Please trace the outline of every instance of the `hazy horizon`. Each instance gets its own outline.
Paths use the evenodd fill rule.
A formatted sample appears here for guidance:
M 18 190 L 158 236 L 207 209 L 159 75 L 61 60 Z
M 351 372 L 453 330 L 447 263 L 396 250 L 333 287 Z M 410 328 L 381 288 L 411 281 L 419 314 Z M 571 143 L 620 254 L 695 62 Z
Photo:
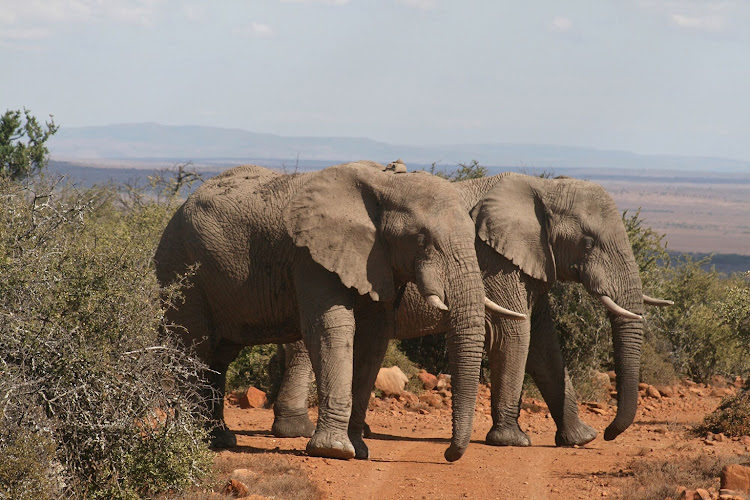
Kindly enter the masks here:
M 750 125 L 750 65 L 745 63 L 750 43 L 750 3 L 739 0 L 622 0 L 518 3 L 489 1 L 451 2 L 444 0 L 261 0 L 249 3 L 178 2 L 174 0 L 4 0 L 0 18 L 0 49 L 5 77 L 0 80 L 4 109 L 28 108 L 41 119 L 52 113 L 63 128 L 149 122 L 183 126 L 192 125 L 222 127 L 292 137 L 364 137 L 391 144 L 445 145 L 454 144 L 542 144 L 661 155 L 700 156 L 750 161 L 750 143 L 746 139 Z

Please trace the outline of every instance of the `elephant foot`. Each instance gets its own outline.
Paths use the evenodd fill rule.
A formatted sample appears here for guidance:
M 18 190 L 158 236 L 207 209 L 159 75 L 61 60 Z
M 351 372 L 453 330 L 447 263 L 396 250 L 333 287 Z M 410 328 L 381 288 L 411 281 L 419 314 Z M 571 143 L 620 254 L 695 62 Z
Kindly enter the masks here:
M 237 442 L 235 434 L 231 431 L 225 428 L 216 427 L 209 433 L 210 443 L 210 447 L 216 449 L 231 448 L 236 446 Z
M 522 431 L 516 424 L 515 426 L 503 428 L 493 427 L 488 433 L 486 437 L 487 444 L 495 446 L 511 446 L 526 447 L 531 446 L 531 441 L 527 434 Z
M 563 431 L 557 430 L 555 437 L 555 444 L 560 447 L 577 445 L 580 446 L 587 444 L 597 437 L 597 430 L 581 421 L 570 429 Z
M 350 459 L 355 457 L 355 449 L 345 432 L 337 431 L 323 431 L 317 430 L 308 443 L 305 451 L 311 456 L 341 459 Z
M 311 421 L 306 412 L 304 415 L 300 415 L 289 417 L 275 416 L 271 431 L 275 437 L 283 438 L 306 437 L 312 437 L 315 431 L 315 426 Z
M 369 450 L 362 437 L 363 432 L 354 432 L 356 433 L 349 432 L 349 438 L 355 450 L 355 459 L 362 460 L 369 460 Z

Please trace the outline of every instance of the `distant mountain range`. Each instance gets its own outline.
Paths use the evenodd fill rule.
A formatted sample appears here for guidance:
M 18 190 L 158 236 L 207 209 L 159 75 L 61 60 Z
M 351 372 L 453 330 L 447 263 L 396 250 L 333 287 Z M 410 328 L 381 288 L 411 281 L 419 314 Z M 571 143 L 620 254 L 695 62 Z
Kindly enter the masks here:
M 644 155 L 621 151 L 601 150 L 590 148 L 526 144 L 459 144 L 439 146 L 395 145 L 364 138 L 334 137 L 289 137 L 234 129 L 198 126 L 169 126 L 150 123 L 138 123 L 91 127 L 63 127 L 48 141 L 53 160 L 97 160 L 98 165 L 106 165 L 100 160 L 137 160 L 142 164 L 152 160 L 168 160 L 178 162 L 210 163 L 217 160 L 282 160 L 293 166 L 298 162 L 311 166 L 363 159 L 386 162 L 401 158 L 408 164 L 451 166 L 476 160 L 484 166 L 520 169 L 592 168 L 614 170 L 666 170 L 744 173 L 750 173 L 750 161 L 705 157 L 658 155 Z

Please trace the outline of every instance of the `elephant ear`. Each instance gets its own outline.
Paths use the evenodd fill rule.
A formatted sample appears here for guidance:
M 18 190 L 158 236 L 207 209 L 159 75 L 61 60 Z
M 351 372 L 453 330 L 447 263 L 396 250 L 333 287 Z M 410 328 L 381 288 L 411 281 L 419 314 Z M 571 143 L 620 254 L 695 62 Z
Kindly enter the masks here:
M 556 277 L 555 262 L 549 237 L 548 215 L 539 191 L 532 185 L 536 179 L 525 175 L 511 174 L 501 178 L 472 209 L 471 215 L 475 222 L 478 237 L 516 265 L 529 276 L 552 284 Z
M 375 183 L 382 180 L 377 176 L 389 176 L 370 165 L 354 163 L 330 167 L 315 174 L 293 197 L 285 208 L 283 215 L 288 232 L 297 247 L 307 247 L 314 261 L 337 275 L 345 286 L 356 289 L 362 295 L 369 294 L 373 300 L 390 301 L 394 296 L 394 283 L 392 270 L 386 251 L 384 242 L 378 231 L 381 209 L 376 194 Z

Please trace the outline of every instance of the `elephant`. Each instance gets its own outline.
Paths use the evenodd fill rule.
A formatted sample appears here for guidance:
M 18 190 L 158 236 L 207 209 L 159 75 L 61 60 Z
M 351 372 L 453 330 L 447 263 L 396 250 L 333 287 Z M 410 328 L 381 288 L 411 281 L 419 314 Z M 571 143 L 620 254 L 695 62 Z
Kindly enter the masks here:
M 156 276 L 162 287 L 188 277 L 190 284 L 182 289 L 182 300 L 166 311 L 167 318 L 183 341 L 209 367 L 206 374 L 213 396 L 208 398 L 215 425 L 211 432 L 213 447 L 235 446 L 236 438 L 223 421 L 223 399 L 227 368 L 244 346 L 304 340 L 317 381 L 320 408 L 317 427 L 306 448 L 309 455 L 344 459 L 369 455 L 361 431 L 349 432 L 350 414 L 363 421 L 365 408 L 352 406 L 352 365 L 364 365 L 371 355 L 384 353 L 395 323 L 395 310 L 406 283 L 415 283 L 417 292 L 430 306 L 445 311 L 447 340 L 454 387 L 453 436 L 444 456 L 449 462 L 461 458 L 470 440 L 484 338 L 485 307 L 514 315 L 486 299 L 474 246 L 474 226 L 457 193 L 446 187 L 447 181 L 413 173 L 391 173 L 378 163 L 364 161 L 332 166 L 316 172 L 283 174 L 258 166 L 237 166 L 207 181 L 186 199 L 167 225 L 155 254 Z M 368 322 L 368 335 L 355 335 L 355 325 Z
M 594 439 L 598 432 L 579 419 L 576 395 L 565 367 L 551 314 L 548 292 L 556 280 L 579 282 L 606 306 L 612 329 L 619 402 L 616 416 L 604 433 L 605 440 L 612 440 L 634 421 L 638 397 L 639 365 L 643 326 L 641 316 L 644 304 L 667 305 L 671 302 L 644 296 L 638 270 L 621 216 L 612 199 L 601 186 L 591 182 L 564 177 L 548 179 L 506 172 L 495 176 L 452 183 L 449 187 L 460 195 L 475 224 L 476 236 L 475 245 L 487 297 L 510 310 L 525 312 L 529 320 L 519 321 L 487 316 L 486 333 L 491 375 L 491 410 L 493 425 L 486 437 L 487 444 L 501 446 L 531 446 L 531 441 L 518 424 L 524 370 L 531 375 L 548 405 L 557 427 L 555 442 L 558 446 L 584 445 Z M 306 391 L 311 372 L 304 347 L 298 343 L 287 346 L 287 368 L 274 408 L 275 416 L 272 431 L 278 437 L 309 435 L 313 429 L 306 412 Z M 396 337 L 400 339 L 447 332 L 446 315 L 427 306 L 412 286 L 407 286 L 397 316 Z M 368 398 L 373 385 L 358 388 L 355 380 L 353 398 Z

